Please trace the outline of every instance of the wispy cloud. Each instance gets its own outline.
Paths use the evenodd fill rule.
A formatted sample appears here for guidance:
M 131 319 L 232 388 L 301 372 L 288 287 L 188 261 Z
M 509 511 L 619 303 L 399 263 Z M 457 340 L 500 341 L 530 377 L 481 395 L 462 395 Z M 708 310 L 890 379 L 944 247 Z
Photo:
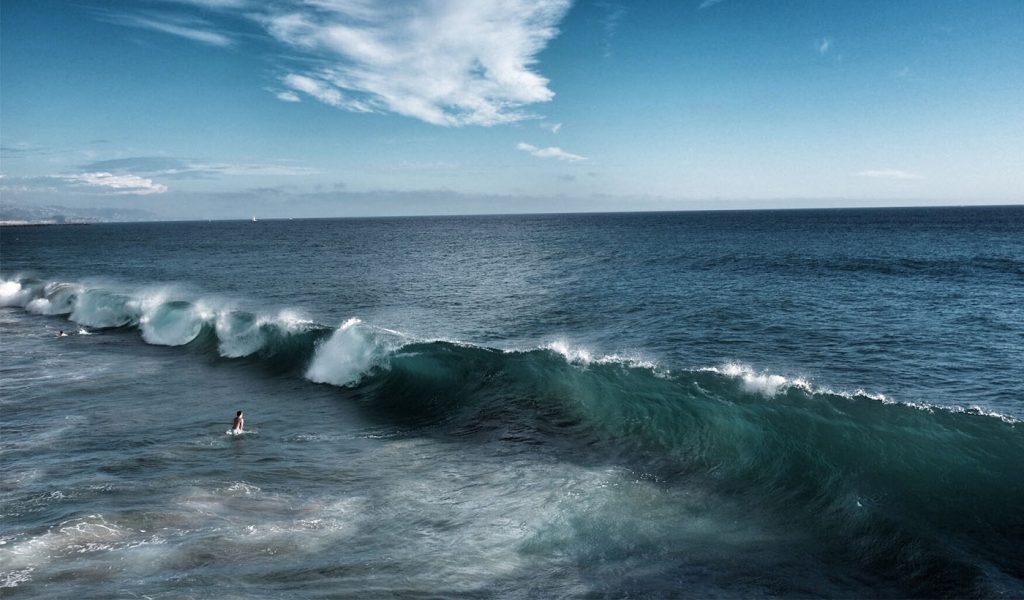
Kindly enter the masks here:
M 96 171 L 71 174 L 28 177 L 0 177 L 0 192 L 17 194 L 84 195 L 142 195 L 161 194 L 168 191 L 168 187 L 149 178 L 129 173 L 116 174 L 104 171 Z
M 219 47 L 225 47 L 234 44 L 234 39 L 223 32 L 218 30 L 207 20 L 196 17 L 175 15 L 164 13 L 124 13 L 102 12 L 102 19 L 109 22 L 125 26 L 152 30 Z
M 546 79 L 533 70 L 539 53 L 558 33 L 557 26 L 570 6 L 570 0 L 492 0 L 395 3 L 373 3 L 361 0 L 313 0 L 284 6 L 276 5 L 260 19 L 272 37 L 321 64 L 316 69 L 285 75 L 286 85 L 332 106 L 347 109 L 398 113 L 437 125 L 491 125 L 521 120 L 527 116 L 521 109 L 531 104 L 549 101 L 553 96 Z
M 826 37 L 819 39 L 815 41 L 815 46 L 819 54 L 823 55 L 827 53 L 832 49 L 833 45 L 833 39 Z
M 229 9 L 250 8 L 254 3 L 250 0 L 163 0 L 169 2 L 192 5 L 207 9 Z
M 372 112 L 372 108 L 362 101 L 348 98 L 333 83 L 319 79 L 315 79 L 304 75 L 294 74 L 288 74 L 282 78 L 282 82 L 294 91 L 287 91 L 283 93 L 296 99 L 292 101 L 299 101 L 299 96 L 293 92 L 297 91 L 304 93 L 321 102 L 336 108 L 343 108 L 355 112 Z M 285 99 L 279 94 L 278 99 Z
M 190 6 L 219 21 L 232 18 L 260 24 L 271 39 L 288 48 L 294 67 L 284 69 L 278 78 L 288 89 L 272 91 L 281 101 L 296 102 L 303 94 L 331 106 L 349 111 L 395 113 L 441 126 L 490 125 L 513 122 L 531 117 L 526 107 L 553 99 L 548 80 L 536 71 L 537 56 L 559 32 L 558 27 L 573 0 L 446 0 L 402 2 L 363 0 L 281 0 L 269 3 L 250 0 L 161 0 L 176 5 L 174 10 L 119 12 L 103 9 L 97 11 L 101 19 L 126 26 L 162 32 L 213 46 L 230 46 L 240 37 L 204 18 L 180 14 Z M 619 5 L 608 2 L 611 9 L 603 23 L 607 34 L 612 36 L 625 10 Z
M 703 0 L 699 6 L 698 5 L 698 10 L 702 10 L 721 3 L 726 0 Z
M 587 160 L 586 157 L 567 152 L 557 147 L 540 148 L 524 142 L 517 143 L 516 149 L 522 151 L 527 152 L 532 155 L 541 158 L 552 158 L 565 161 L 573 162 Z
M 168 191 L 167 186 L 156 182 L 150 179 L 130 174 L 114 174 L 107 172 L 92 172 L 59 177 L 69 183 L 102 188 L 106 188 L 119 194 L 140 195 L 160 194 Z
M 562 126 L 562 123 L 554 123 L 542 122 L 539 126 L 544 129 L 556 135 L 560 130 Z
M 164 179 L 207 179 L 225 176 L 301 176 L 316 174 L 317 170 L 284 162 L 274 163 L 237 163 L 219 162 L 173 157 L 162 157 L 142 156 L 90 162 L 79 167 L 85 171 L 101 171 L 122 174 L 132 173 Z
M 616 35 L 620 24 L 627 12 L 626 7 L 619 3 L 605 0 L 598 4 L 605 12 L 602 22 L 604 33 L 603 43 L 604 47 L 603 56 L 608 59 L 612 54 L 612 41 Z
M 8 159 L 22 158 L 28 156 L 37 156 L 50 154 L 54 153 L 53 149 L 35 144 L 24 142 L 20 142 L 12 145 L 0 145 L 0 157 Z
M 342 104 L 342 95 L 339 90 L 323 82 L 302 75 L 290 74 L 281 79 L 283 83 L 293 89 L 304 93 L 326 104 L 339 108 Z
M 915 173 L 897 169 L 870 169 L 856 173 L 857 176 L 871 178 L 899 180 L 920 180 L 924 177 Z

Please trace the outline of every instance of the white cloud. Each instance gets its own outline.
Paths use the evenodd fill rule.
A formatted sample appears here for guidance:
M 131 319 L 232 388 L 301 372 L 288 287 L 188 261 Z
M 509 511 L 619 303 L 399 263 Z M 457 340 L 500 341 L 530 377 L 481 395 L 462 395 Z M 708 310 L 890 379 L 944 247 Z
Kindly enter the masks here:
M 302 92 L 321 102 L 337 108 L 343 108 L 357 112 L 370 112 L 370 108 L 360 101 L 347 99 L 337 87 L 329 82 L 297 74 L 289 74 L 282 78 L 283 83 L 294 90 Z M 299 97 L 292 92 L 287 91 L 283 94 L 290 94 L 297 102 Z
M 698 7 L 699 10 L 708 8 L 712 6 L 717 5 L 725 0 L 704 0 Z
M 117 24 L 133 27 L 153 30 L 214 46 L 222 47 L 231 46 L 235 42 L 231 37 L 213 29 L 212 25 L 204 19 L 173 16 L 165 14 L 107 14 L 104 19 Z
M 62 176 L 61 178 L 70 183 L 96 187 L 102 187 L 109 188 L 120 194 L 144 195 L 164 193 L 168 191 L 167 186 L 139 176 L 128 174 L 114 174 L 107 172 L 93 172 L 74 175 Z
M 831 38 L 826 37 L 818 40 L 817 39 L 815 43 L 818 53 L 824 55 L 832 48 L 833 42 Z
M 541 128 L 551 132 L 551 133 L 556 134 L 558 133 L 562 126 L 562 123 L 553 123 L 555 124 L 547 123 L 541 123 L 540 126 Z
M 527 152 L 536 157 L 543 158 L 554 158 L 560 160 L 572 162 L 587 160 L 585 157 L 567 152 L 557 147 L 540 148 L 524 142 L 520 142 L 516 147 L 518 150 Z
M 534 71 L 537 55 L 558 34 L 557 25 L 570 7 L 570 0 L 438 0 L 434 2 L 376 3 L 365 0 L 311 0 L 285 8 L 278 6 L 260 19 L 273 37 L 319 62 L 319 67 L 301 74 L 291 73 L 282 80 L 291 87 L 332 106 L 353 110 L 391 112 L 446 126 L 500 124 L 527 118 L 521 109 L 528 105 L 553 99 L 546 79 Z
M 283 83 L 295 90 L 303 92 L 324 103 L 332 106 L 339 107 L 342 105 L 342 95 L 339 91 L 328 84 L 302 75 L 290 74 L 282 78 Z
M 156 177 L 176 179 L 204 179 L 225 176 L 304 176 L 318 173 L 315 169 L 301 166 L 285 160 L 269 163 L 226 163 L 174 157 L 164 157 L 142 156 L 96 161 L 78 166 L 86 172 L 114 173 L 118 176 L 134 176 L 137 172 L 148 177 Z
M 206 9 L 247 8 L 250 4 L 249 0 L 164 0 L 171 2 L 194 5 Z
M 295 92 L 291 91 L 284 91 L 274 94 L 278 99 L 285 102 L 291 102 L 293 103 L 301 101 L 299 96 Z
M 865 170 L 855 174 L 860 177 L 886 179 L 903 180 L 920 180 L 924 178 L 921 175 L 906 171 L 895 169 L 875 169 L 871 170 Z
M 612 54 L 612 41 L 616 35 L 620 24 L 627 12 L 625 6 L 614 2 L 606 1 L 598 3 L 605 11 L 605 15 L 602 21 L 604 32 L 604 38 L 603 40 L 604 50 L 603 54 L 605 58 L 610 58 Z
M 205 164 L 197 163 L 193 167 L 196 171 L 229 176 L 247 176 L 251 175 L 264 176 L 307 176 L 319 173 L 316 169 L 288 164 L 225 164 L 213 163 Z

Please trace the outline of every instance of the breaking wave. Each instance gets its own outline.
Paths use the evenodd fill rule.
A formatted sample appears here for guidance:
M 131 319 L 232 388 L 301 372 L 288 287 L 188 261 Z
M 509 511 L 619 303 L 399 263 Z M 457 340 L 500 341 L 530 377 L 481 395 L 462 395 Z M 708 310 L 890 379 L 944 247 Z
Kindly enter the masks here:
M 317 324 L 289 311 L 263 315 L 164 291 L 124 290 L 19 278 L 0 282 L 0 303 L 44 315 L 62 315 L 87 328 L 135 328 L 148 344 L 194 347 L 230 359 L 246 358 L 332 386 L 362 405 L 369 416 L 460 439 L 489 439 L 557 449 L 572 460 L 624 462 L 666 484 L 698 481 L 758 509 L 775 513 L 825 540 L 841 560 L 860 562 L 904 585 L 908 594 L 929 596 L 994 595 L 1021 590 L 1024 568 L 1016 558 L 1024 544 L 1024 434 L 1017 419 L 980 410 L 900 403 L 878 393 L 836 391 L 800 378 L 791 378 L 735 364 L 673 370 L 635 356 L 600 356 L 560 340 L 532 349 L 502 350 L 452 342 L 416 339 L 351 318 L 335 328 Z

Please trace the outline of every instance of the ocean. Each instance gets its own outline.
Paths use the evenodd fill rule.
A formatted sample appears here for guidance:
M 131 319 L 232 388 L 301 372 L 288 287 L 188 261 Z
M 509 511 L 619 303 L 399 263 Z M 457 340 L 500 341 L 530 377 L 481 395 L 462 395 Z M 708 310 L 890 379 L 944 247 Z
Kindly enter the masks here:
M 0 583 L 4 598 L 304 598 L 1023 597 L 1024 576 L 1024 207 L 983 207 L 141 223 L 2 228 L 0 240 Z M 244 409 L 248 434 L 226 435 L 236 411 Z

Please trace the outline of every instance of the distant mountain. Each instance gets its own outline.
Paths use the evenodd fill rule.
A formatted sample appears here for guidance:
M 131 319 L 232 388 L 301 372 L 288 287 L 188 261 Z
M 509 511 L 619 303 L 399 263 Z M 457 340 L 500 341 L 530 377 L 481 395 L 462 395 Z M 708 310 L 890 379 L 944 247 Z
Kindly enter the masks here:
M 80 223 L 117 222 L 156 220 L 156 215 L 149 211 L 138 209 L 104 208 L 76 208 L 57 206 L 27 206 L 8 203 L 0 203 L 0 224 L 57 224 Z

